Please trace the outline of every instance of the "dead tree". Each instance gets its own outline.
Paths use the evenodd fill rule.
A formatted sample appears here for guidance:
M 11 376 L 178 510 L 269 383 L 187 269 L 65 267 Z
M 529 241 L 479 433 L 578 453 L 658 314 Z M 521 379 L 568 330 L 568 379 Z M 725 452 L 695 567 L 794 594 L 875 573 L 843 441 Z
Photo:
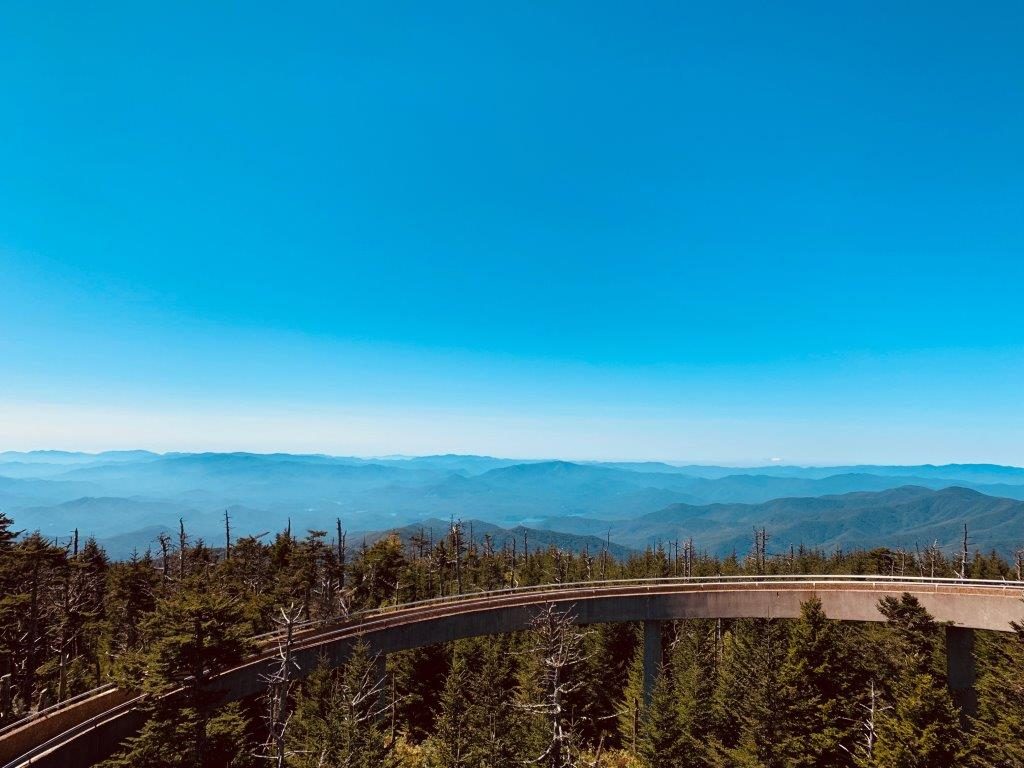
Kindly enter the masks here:
M 290 717 L 288 706 L 293 671 L 299 667 L 293 659 L 294 637 L 294 630 L 302 615 L 304 608 L 291 605 L 287 610 L 281 608 L 281 618 L 274 620 L 282 633 L 278 643 L 275 667 L 263 678 L 267 685 L 265 722 L 267 727 L 268 737 L 261 757 L 272 761 L 277 768 L 284 768 L 287 759 L 292 753 L 287 750 L 286 733 Z
M 228 509 L 225 509 L 224 513 L 225 531 L 225 560 L 230 560 L 231 552 L 231 537 L 230 518 Z
M 179 560 L 179 565 L 178 572 L 179 580 L 183 580 L 186 572 L 186 563 L 187 537 L 183 521 L 183 518 L 179 518 L 179 550 L 178 554 Z
M 854 758 L 858 765 L 874 765 L 874 749 L 877 738 L 877 719 L 882 712 L 892 709 L 891 706 L 881 704 L 879 694 L 876 690 L 874 680 L 870 684 L 868 701 L 857 705 L 864 713 L 864 718 L 850 721 L 857 723 L 862 734 L 861 738 L 852 750 L 840 743 L 840 747 Z
M 969 551 L 968 528 L 966 522 L 963 527 L 963 533 L 962 546 L 960 554 L 960 567 L 958 577 L 962 580 L 967 579 Z
M 769 537 L 764 527 L 758 528 L 754 526 L 754 544 L 753 555 L 754 565 L 757 574 L 764 574 L 766 570 L 767 554 L 767 544 Z
M 168 533 L 161 531 L 157 538 L 161 553 L 161 563 L 162 573 L 161 580 L 166 581 L 171 578 L 169 570 L 169 554 L 171 543 L 171 538 Z
M 547 719 L 550 727 L 550 739 L 543 753 L 529 762 L 549 768 L 578 768 L 582 763 L 580 757 L 581 749 L 579 729 L 566 711 L 565 698 L 583 685 L 582 681 L 573 682 L 569 679 L 570 669 L 588 659 L 584 646 L 586 634 L 575 626 L 575 618 L 571 611 L 562 612 L 553 604 L 548 604 L 539 610 L 531 622 L 533 642 L 529 650 L 540 662 L 540 681 L 544 694 L 541 703 L 525 703 L 520 706 L 528 712 Z
M 936 564 L 942 561 L 942 553 L 936 540 L 931 545 L 927 546 L 922 553 L 918 547 L 919 572 L 922 577 L 927 575 L 932 578 L 935 578 Z
M 452 519 L 450 525 L 450 532 L 452 543 L 457 589 L 457 593 L 461 595 L 463 592 L 463 588 L 461 564 L 461 555 L 464 549 L 462 539 L 462 533 L 463 525 L 461 520 L 457 521 Z
M 361 674 L 352 678 L 343 675 L 339 682 L 340 696 L 343 713 L 342 729 L 344 733 L 344 740 L 350 747 L 358 743 L 360 734 L 364 734 L 377 726 L 390 711 L 391 715 L 390 720 L 394 724 L 394 713 L 396 704 L 393 685 L 388 697 L 387 675 L 383 674 L 384 657 L 378 652 L 369 660 Z M 388 754 L 395 748 L 396 736 L 393 726 L 390 737 L 382 746 L 380 757 Z M 341 764 L 347 767 L 351 755 Z
M 339 589 L 343 590 L 345 586 L 346 576 L 346 556 L 347 552 L 346 543 L 346 532 L 343 530 L 340 518 L 336 518 L 336 522 L 337 540 L 336 544 L 337 548 L 337 563 L 338 571 Z
M 683 560 L 684 576 L 688 578 L 693 577 L 693 567 L 695 556 L 695 552 L 694 543 L 692 537 L 688 537 L 687 541 L 684 544 L 684 555 Z

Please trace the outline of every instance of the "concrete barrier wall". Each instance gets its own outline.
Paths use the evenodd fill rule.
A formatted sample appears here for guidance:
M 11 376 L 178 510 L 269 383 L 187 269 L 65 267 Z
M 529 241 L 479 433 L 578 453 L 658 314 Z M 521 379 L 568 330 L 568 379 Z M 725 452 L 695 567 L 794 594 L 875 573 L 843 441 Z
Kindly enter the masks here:
M 137 696 L 134 692 L 117 689 L 112 689 L 35 719 L 5 735 L 0 741 L 0 765 L 4 765 L 36 746 L 43 743 L 104 712 Z
M 124 741 L 138 732 L 146 722 L 146 713 L 137 709 L 131 709 L 101 721 L 27 761 L 18 764 L 35 768 L 87 768 L 113 755 Z
M 563 590 L 456 602 L 433 608 L 388 614 L 365 624 L 326 632 L 300 645 L 293 654 L 304 675 L 314 668 L 321 656 L 334 666 L 342 664 L 356 641 L 363 638 L 374 652 L 389 653 L 471 637 L 526 630 L 539 605 L 554 602 L 573 612 L 578 624 L 585 624 L 697 618 L 799 618 L 801 604 L 814 597 L 821 599 L 826 615 L 835 620 L 875 622 L 885 621 L 877 606 L 880 598 L 911 592 L 939 622 L 950 622 L 955 626 L 1010 632 L 1010 621 L 1024 619 L 1024 590 L 1017 588 L 968 589 L 953 588 L 942 591 L 916 585 L 788 586 L 736 585 L 713 589 L 690 586 L 685 592 L 679 585 L 653 586 L 638 593 L 636 589 Z M 256 694 L 262 689 L 261 676 L 267 674 L 271 663 L 260 659 L 225 673 L 214 683 L 230 700 Z

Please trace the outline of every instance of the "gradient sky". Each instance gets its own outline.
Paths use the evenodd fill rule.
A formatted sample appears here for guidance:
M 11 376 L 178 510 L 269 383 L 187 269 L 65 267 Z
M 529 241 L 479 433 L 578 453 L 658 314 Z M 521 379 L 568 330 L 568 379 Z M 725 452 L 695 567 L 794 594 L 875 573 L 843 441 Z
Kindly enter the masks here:
M 0 449 L 302 450 L 369 455 L 457 451 L 519 456 L 818 462 L 1024 462 L 1024 3 L 778 3 L 47 3 L 10 1 L 0 7 Z

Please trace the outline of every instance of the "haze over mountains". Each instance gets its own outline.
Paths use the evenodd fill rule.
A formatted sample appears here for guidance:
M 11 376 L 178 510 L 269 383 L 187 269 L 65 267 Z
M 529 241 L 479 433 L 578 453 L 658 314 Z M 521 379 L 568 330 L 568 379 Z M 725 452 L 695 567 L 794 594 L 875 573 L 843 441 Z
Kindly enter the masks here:
M 528 461 L 480 456 L 445 456 L 366 458 L 279 454 L 157 454 L 145 451 L 122 451 L 97 454 L 40 451 L 0 453 L 0 509 L 15 518 L 17 526 L 64 538 L 75 527 L 100 539 L 116 557 L 147 549 L 161 530 L 174 530 L 182 517 L 191 535 L 221 542 L 224 509 L 229 510 L 237 536 L 281 529 L 290 518 L 294 529 L 332 529 L 337 517 L 354 533 L 424 525 L 435 528 L 453 517 L 475 522 L 475 528 L 496 538 L 526 535 L 540 546 L 549 541 L 568 548 L 593 548 L 609 537 L 620 553 L 661 541 L 693 537 L 698 548 L 717 553 L 747 550 L 752 525 L 767 527 L 776 549 L 795 544 L 826 547 L 955 545 L 967 522 L 974 547 L 1009 552 L 1024 542 L 1024 468 L 980 464 L 897 466 L 804 467 L 775 465 L 747 468 L 659 463 Z

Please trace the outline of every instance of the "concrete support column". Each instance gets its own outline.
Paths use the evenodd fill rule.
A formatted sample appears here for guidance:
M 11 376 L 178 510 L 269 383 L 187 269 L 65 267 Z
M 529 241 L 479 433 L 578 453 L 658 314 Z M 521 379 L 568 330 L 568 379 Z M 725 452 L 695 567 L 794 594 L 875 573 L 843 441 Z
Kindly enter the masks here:
M 645 706 L 650 704 L 657 679 L 662 663 L 662 629 L 660 621 L 646 620 L 643 624 L 644 651 L 643 656 L 643 689 Z
M 954 702 L 965 716 L 973 716 L 977 714 L 977 694 L 975 688 L 976 671 L 974 653 L 975 631 L 970 628 L 947 626 L 946 631 L 947 673 L 948 683 Z

